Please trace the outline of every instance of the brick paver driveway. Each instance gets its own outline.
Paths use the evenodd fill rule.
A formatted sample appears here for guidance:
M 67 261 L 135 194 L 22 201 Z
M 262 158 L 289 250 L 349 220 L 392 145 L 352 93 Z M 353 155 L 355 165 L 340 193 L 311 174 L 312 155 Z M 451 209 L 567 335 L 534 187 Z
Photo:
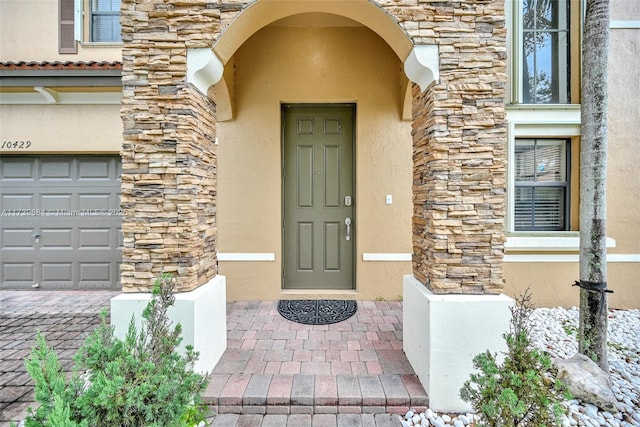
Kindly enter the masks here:
M 10 422 L 22 420 L 26 414 L 29 406 L 34 407 L 33 384 L 24 366 L 24 359 L 29 355 L 38 331 L 44 334 L 48 344 L 55 349 L 65 371 L 71 372 L 73 365 L 72 358 L 89 333 L 99 324 L 99 312 L 109 306 L 109 300 L 120 292 L 85 291 L 10 291 L 2 290 L 0 294 L 0 426 L 9 426 Z

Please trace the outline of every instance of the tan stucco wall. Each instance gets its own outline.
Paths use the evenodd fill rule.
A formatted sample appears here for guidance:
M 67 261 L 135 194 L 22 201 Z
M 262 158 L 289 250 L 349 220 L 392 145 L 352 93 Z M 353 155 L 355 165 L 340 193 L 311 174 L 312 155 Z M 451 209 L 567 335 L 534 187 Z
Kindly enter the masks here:
M 578 278 L 578 263 L 565 263 L 546 262 L 542 263 L 505 263 L 504 267 L 506 284 L 505 289 L 505 294 L 512 296 L 520 295 L 529 287 L 533 300 L 537 306 L 545 307 L 566 306 L 576 306 L 578 302 L 579 289 L 571 286 Z
M 637 71 L 640 66 L 640 29 L 611 29 L 609 77 L 609 138 L 607 188 L 608 217 L 607 235 L 616 239 L 617 247 L 610 252 L 640 254 L 640 216 L 638 211 L 640 204 L 640 143 L 638 136 L 638 123 L 640 123 L 640 105 L 637 100 L 640 89 L 640 75 Z M 640 21 L 640 7 L 636 7 L 635 19 Z M 637 264 L 636 277 L 640 277 L 640 264 Z M 619 65 L 619 58 L 625 58 L 624 66 Z
M 39 61 L 121 61 L 121 46 L 117 44 L 108 45 L 86 44 L 79 44 L 77 54 L 59 54 L 57 37 L 58 33 L 58 1 L 52 0 L 0 0 L 0 57 L 2 61 Z
M 579 302 L 579 288 L 571 285 L 579 278 L 579 267 L 577 262 L 568 263 L 560 262 L 543 262 L 513 263 L 507 262 L 504 267 L 506 284 L 504 293 L 511 296 L 521 295 L 529 286 L 534 304 L 540 307 L 552 307 L 561 306 L 565 307 L 578 306 Z M 627 263 L 609 262 L 608 267 L 608 288 L 615 292 L 607 294 L 609 308 L 626 309 L 640 307 L 640 298 L 637 263 Z
M 640 107 L 637 96 L 640 91 L 640 75 L 637 71 L 640 67 L 640 29 L 611 29 L 609 65 L 609 136 L 607 190 L 607 235 L 616 240 L 616 247 L 609 250 L 609 254 L 635 255 L 636 262 L 608 264 L 608 285 L 615 293 L 609 295 L 609 306 L 623 308 L 640 308 L 640 216 L 638 211 L 640 204 L 640 145 L 638 137 L 638 123 L 640 123 Z M 633 0 L 612 1 L 612 19 L 619 19 L 640 21 L 640 2 Z M 624 66 L 619 66 L 622 58 Z
M 271 26 L 257 33 L 245 43 L 235 56 L 236 120 L 218 124 L 219 151 L 218 222 L 220 253 L 276 253 L 275 262 L 220 262 L 220 273 L 232 277 L 227 286 L 228 299 L 272 299 L 280 297 L 281 281 L 281 103 L 310 102 L 356 102 L 356 221 L 356 299 L 372 299 L 378 297 L 396 300 L 401 293 L 401 275 L 411 273 L 411 262 L 363 262 L 362 253 L 411 253 L 411 194 L 412 148 L 410 123 L 400 120 L 400 89 L 401 63 L 390 48 L 370 31 L 361 27 L 310 28 Z M 385 205 L 385 194 L 393 194 L 393 205 Z
M 116 105 L 0 105 L 0 135 L 3 141 L 31 141 L 31 146 L 27 149 L 22 150 L 10 149 L 1 151 L 5 154 L 70 153 L 118 153 L 122 145 L 122 121 L 119 114 L 120 106 Z

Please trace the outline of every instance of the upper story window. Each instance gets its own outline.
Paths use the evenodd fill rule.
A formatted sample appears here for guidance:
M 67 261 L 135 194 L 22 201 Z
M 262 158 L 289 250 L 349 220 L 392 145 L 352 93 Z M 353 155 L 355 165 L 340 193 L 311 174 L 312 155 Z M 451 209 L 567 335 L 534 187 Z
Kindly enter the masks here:
M 59 53 L 78 53 L 78 42 L 101 43 L 121 43 L 120 8 L 121 0 L 59 0 L 59 15 L 58 19 L 59 41 Z
M 570 98 L 570 78 L 571 74 L 570 59 L 570 9 L 568 1 L 560 0 L 523 0 L 522 8 L 523 24 L 523 34 L 522 38 L 523 48 L 523 102 L 527 104 L 568 103 Z
M 90 0 L 90 26 L 91 42 L 121 42 L 120 10 L 121 0 Z
M 509 0 L 505 3 L 510 16 L 508 24 L 513 37 L 509 44 L 512 60 L 510 67 L 511 84 L 511 101 L 516 104 L 542 105 L 563 104 L 579 104 L 580 18 L 581 0 L 513 0 Z

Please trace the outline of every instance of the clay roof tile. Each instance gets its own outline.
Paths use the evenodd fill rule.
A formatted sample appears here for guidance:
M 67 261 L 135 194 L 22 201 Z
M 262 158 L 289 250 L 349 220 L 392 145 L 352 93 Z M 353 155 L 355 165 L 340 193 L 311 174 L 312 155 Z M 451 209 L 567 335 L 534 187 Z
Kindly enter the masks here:
M 34 61 L 22 61 L 14 62 L 11 61 L 7 62 L 0 62 L 0 70 L 93 70 L 122 70 L 122 63 L 117 61 L 110 62 L 106 61 L 76 61 L 78 62 L 70 61 L 55 61 L 51 62 L 47 61 L 40 62 Z

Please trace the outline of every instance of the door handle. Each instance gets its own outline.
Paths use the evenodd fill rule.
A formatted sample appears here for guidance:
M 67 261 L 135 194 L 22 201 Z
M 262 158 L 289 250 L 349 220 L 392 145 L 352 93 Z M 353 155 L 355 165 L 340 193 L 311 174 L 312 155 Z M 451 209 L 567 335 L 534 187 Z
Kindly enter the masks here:
M 33 238 L 35 243 L 39 243 L 40 239 L 40 234 L 38 233 L 34 233 L 32 234 L 32 238 Z
M 351 231 L 351 219 L 352 218 L 349 217 L 345 218 L 344 222 L 346 226 L 346 240 L 349 241 L 350 241 L 351 237 L 350 235 Z

